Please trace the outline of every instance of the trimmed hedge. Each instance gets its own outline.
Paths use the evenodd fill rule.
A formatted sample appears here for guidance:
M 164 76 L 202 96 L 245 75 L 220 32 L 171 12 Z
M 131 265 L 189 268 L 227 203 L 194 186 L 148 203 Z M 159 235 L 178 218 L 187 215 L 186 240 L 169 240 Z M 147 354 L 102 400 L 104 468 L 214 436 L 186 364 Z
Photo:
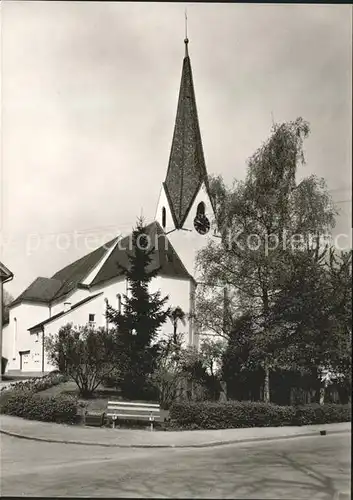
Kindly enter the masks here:
M 328 423 L 349 422 L 351 421 L 351 406 L 348 404 L 343 405 L 339 404 L 327 404 L 321 405 L 315 404 L 300 406 L 296 407 L 295 418 L 294 416 L 293 425 L 299 425 L 322 424 Z
M 1 403 L 0 408 L 1 413 L 33 420 L 62 423 L 74 423 L 76 420 L 77 409 L 78 403 L 76 399 L 68 396 L 61 396 L 48 398 L 44 398 L 39 395 L 27 390 L 15 390 L 8 393 Z
M 215 402 L 190 402 L 174 403 L 170 410 L 171 426 L 186 429 L 218 429 L 235 428 L 266 427 L 319 424 L 351 421 L 351 410 L 350 405 L 340 405 L 332 404 L 322 405 L 314 404 L 302 406 L 281 406 L 269 403 L 228 401 L 223 403 Z

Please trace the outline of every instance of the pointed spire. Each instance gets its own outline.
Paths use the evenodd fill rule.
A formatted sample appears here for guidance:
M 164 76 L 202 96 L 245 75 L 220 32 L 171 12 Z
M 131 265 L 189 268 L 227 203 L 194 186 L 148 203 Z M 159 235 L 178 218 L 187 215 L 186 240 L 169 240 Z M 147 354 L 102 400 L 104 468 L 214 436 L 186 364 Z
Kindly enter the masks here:
M 203 151 L 196 104 L 191 65 L 188 50 L 189 41 L 187 36 L 184 41 L 185 45 L 185 58 L 184 56 L 176 119 L 167 173 L 164 185 L 173 216 L 176 228 L 182 228 L 194 200 L 203 182 L 208 186 L 208 180 Z M 187 34 L 187 23 L 186 25 L 186 36 Z

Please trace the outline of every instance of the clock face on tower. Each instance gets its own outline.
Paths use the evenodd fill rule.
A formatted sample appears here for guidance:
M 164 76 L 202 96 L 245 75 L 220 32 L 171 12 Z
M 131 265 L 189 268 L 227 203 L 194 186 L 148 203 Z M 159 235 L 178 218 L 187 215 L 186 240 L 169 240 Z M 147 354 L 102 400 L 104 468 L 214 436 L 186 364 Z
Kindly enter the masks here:
M 195 217 L 194 222 L 194 227 L 197 232 L 202 235 L 203 235 L 207 234 L 210 229 L 210 222 L 206 216 L 202 214 L 199 214 Z

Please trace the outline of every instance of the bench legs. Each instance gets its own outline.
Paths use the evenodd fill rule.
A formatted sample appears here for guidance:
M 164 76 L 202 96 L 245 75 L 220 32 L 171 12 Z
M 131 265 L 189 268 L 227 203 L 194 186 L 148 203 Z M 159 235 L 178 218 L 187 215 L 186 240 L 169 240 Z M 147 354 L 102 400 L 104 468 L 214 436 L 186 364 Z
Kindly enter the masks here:
M 154 422 L 152 419 L 150 422 L 150 430 L 151 432 L 154 431 Z M 112 428 L 115 429 L 116 427 L 116 420 L 118 419 L 112 419 Z

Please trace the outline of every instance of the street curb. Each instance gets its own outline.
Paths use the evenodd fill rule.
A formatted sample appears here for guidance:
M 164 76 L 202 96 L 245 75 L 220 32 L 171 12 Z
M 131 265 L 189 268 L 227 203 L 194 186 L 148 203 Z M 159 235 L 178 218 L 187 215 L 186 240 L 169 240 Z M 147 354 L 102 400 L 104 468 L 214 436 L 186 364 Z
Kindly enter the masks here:
M 254 438 L 236 439 L 224 441 L 218 441 L 196 444 L 185 444 L 181 445 L 169 444 L 165 445 L 157 444 L 115 444 L 64 440 L 60 440 L 22 435 L 10 431 L 0 430 L 0 434 L 2 434 L 17 438 L 41 442 L 54 443 L 68 444 L 90 446 L 96 446 L 114 448 L 134 448 L 138 449 L 145 448 L 171 449 L 180 448 L 206 448 L 240 443 L 238 444 L 257 442 L 281 440 L 312 436 L 320 436 L 320 431 L 313 431 L 299 434 L 283 436 L 277 436 Z M 352 432 L 348 429 L 336 430 L 329 431 L 326 435 L 338 434 Z

